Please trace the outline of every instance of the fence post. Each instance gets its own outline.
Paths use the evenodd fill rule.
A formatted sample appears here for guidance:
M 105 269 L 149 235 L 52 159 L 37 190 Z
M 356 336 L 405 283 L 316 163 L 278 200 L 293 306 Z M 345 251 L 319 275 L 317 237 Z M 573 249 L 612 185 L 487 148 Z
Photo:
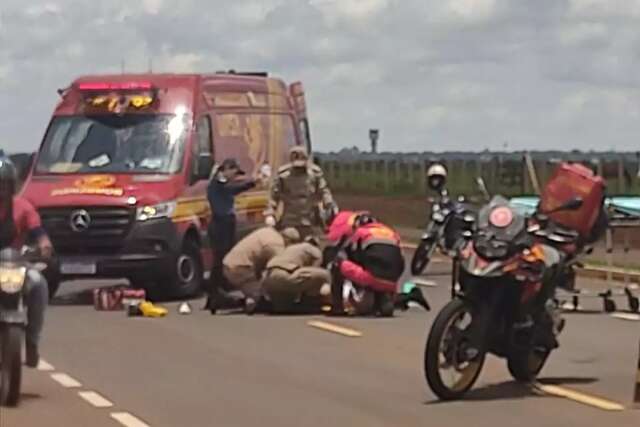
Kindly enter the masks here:
M 634 400 L 634 408 L 639 409 L 640 409 L 640 344 L 639 346 L 638 359 L 636 375 L 635 387 Z
M 412 159 L 408 159 L 410 160 L 406 163 L 407 165 L 407 180 L 410 186 L 413 188 L 414 182 L 414 168 L 415 164 Z
M 613 276 L 613 227 L 608 227 L 606 231 L 606 260 L 608 268 L 607 271 L 607 286 L 612 286 Z
M 326 175 L 328 180 L 332 186 L 336 184 L 333 183 L 335 182 L 335 178 L 333 173 L 334 169 L 333 164 L 335 163 L 332 161 L 327 161 L 325 166 L 324 164 L 324 172 Z
M 387 159 L 386 159 L 384 160 L 383 161 L 383 168 L 384 182 L 385 192 L 389 193 L 390 189 L 390 178 L 389 167 L 389 163 Z
M 426 187 L 426 171 L 427 173 L 426 164 L 426 160 L 422 157 L 420 157 L 419 162 L 419 180 L 418 178 L 419 183 L 419 187 L 422 195 L 425 195 L 427 190 Z
M 620 195 L 624 195 L 626 192 L 625 171 L 624 167 L 623 158 L 619 156 L 618 155 L 617 164 L 618 186 L 618 190 Z

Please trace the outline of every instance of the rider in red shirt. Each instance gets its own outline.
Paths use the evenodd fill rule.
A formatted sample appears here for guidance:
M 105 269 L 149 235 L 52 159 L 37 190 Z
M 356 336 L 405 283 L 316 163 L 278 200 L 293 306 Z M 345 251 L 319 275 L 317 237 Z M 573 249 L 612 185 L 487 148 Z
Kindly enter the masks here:
M 9 159 L 0 150 L 0 251 L 8 248 L 19 249 L 26 241 L 34 240 L 44 257 L 49 257 L 52 252 L 52 245 L 43 228 L 38 214 L 34 208 L 27 200 L 15 196 L 17 178 L 15 168 Z M 49 299 L 47 282 L 38 270 L 28 269 L 24 292 L 27 309 L 28 321 L 26 333 L 26 364 L 30 367 L 37 367 L 39 360 L 39 341 L 44 322 L 44 312 Z

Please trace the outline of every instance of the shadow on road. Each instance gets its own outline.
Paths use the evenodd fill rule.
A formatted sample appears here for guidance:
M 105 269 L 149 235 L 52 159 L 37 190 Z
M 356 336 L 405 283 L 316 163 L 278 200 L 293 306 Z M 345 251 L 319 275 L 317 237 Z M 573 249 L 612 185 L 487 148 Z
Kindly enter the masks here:
M 531 385 L 512 381 L 488 385 L 470 390 L 461 401 L 477 402 L 503 400 L 510 400 L 543 397 Z M 571 385 L 590 384 L 598 381 L 598 379 L 589 377 L 582 378 L 574 377 L 552 377 L 550 378 L 539 379 L 539 383 L 547 385 L 554 385 L 558 386 Z M 451 402 L 436 400 L 424 402 L 426 405 L 445 404 Z

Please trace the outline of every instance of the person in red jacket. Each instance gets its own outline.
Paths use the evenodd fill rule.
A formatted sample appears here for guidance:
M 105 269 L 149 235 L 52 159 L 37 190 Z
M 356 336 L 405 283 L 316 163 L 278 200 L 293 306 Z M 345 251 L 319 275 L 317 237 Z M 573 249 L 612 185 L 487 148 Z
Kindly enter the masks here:
M 32 241 L 36 243 L 43 257 L 51 257 L 52 245 L 41 224 L 40 218 L 34 207 L 27 200 L 15 195 L 17 177 L 15 168 L 9 159 L 0 151 L 0 251 L 8 248 L 19 249 L 28 241 Z M 39 342 L 44 323 L 44 313 L 49 299 L 47 282 L 40 272 L 34 269 L 29 269 L 27 273 L 27 280 L 25 284 L 25 297 L 27 308 L 28 322 L 26 332 L 26 364 L 30 367 L 37 367 L 39 360 Z
M 334 258 L 328 261 L 332 263 L 332 315 L 344 315 L 343 289 L 345 280 L 349 280 L 360 293 L 362 298 L 356 303 L 357 313 L 362 314 L 379 314 L 383 316 L 393 316 L 395 297 L 397 293 L 397 282 L 404 272 L 405 264 L 400 245 L 400 237 L 393 229 L 382 223 L 366 212 L 358 212 L 351 215 L 345 213 L 344 217 L 337 216 L 336 219 L 346 219 L 346 224 L 351 223 L 351 227 L 344 227 L 342 221 L 332 223 L 334 232 L 338 228 L 342 228 L 342 236 L 334 233 L 332 237 L 339 237 L 339 242 L 334 250 L 336 254 Z M 330 226 L 329 235 L 332 230 Z

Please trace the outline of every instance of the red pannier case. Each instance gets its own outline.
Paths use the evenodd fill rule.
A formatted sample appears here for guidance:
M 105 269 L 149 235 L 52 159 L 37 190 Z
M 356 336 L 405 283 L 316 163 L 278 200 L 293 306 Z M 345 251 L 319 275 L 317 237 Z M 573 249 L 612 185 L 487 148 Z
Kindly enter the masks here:
M 578 231 L 582 238 L 587 238 L 598 218 L 601 209 L 605 188 L 605 183 L 602 177 L 596 175 L 588 168 L 581 164 L 573 163 L 562 163 L 558 167 L 544 189 L 541 199 L 540 207 L 543 213 L 559 207 L 571 199 L 577 197 L 582 198 L 583 204 L 581 208 L 575 211 L 567 211 L 557 212 L 549 215 L 551 220 L 560 225 Z

